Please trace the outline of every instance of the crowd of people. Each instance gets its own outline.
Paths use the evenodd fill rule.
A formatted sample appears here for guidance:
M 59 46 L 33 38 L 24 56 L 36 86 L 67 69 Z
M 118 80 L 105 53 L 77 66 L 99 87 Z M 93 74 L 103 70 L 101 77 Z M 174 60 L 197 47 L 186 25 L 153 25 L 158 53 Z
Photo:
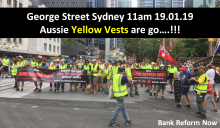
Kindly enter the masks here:
M 121 97 L 128 96 L 127 89 L 130 93 L 129 96 L 133 97 L 134 95 L 139 96 L 137 84 L 132 84 L 132 80 L 131 69 L 139 69 L 162 70 L 167 70 L 167 75 L 169 79 L 170 90 L 169 94 L 173 94 L 175 90 L 174 89 L 174 83 L 178 82 L 181 87 L 181 99 L 180 103 L 175 106 L 178 107 L 182 107 L 185 96 L 188 104 L 185 107 L 192 107 L 188 93 L 190 88 L 193 84 L 186 84 L 187 81 L 195 81 L 194 90 L 196 93 L 196 99 L 199 111 L 197 113 L 199 118 L 206 118 L 206 110 L 207 102 L 212 102 L 214 108 L 212 112 L 217 112 L 217 110 L 214 98 L 214 94 L 216 94 L 216 101 L 219 102 L 219 83 L 215 83 L 215 79 L 216 75 L 219 75 L 220 67 L 214 67 L 211 62 L 205 67 L 201 66 L 195 69 L 189 61 L 185 62 L 187 63 L 176 65 L 176 66 L 172 63 L 168 66 L 166 66 L 159 61 L 155 62 L 148 61 L 137 64 L 134 60 L 130 61 L 116 61 L 112 63 L 94 59 L 90 61 L 86 59 L 84 59 L 80 62 L 74 59 L 73 59 L 72 63 L 65 62 L 62 58 L 55 59 L 49 64 L 46 59 L 41 56 L 37 56 L 37 61 L 34 59 L 30 60 L 24 60 L 22 56 L 18 56 L 17 58 L 13 58 L 13 62 L 9 62 L 6 56 L 1 62 L 0 58 L 0 70 L 2 74 L 2 79 L 5 74 L 5 78 L 9 78 L 7 77 L 9 67 L 11 70 L 11 76 L 15 78 L 15 83 L 14 88 L 16 91 L 20 91 L 20 83 L 22 92 L 24 88 L 24 81 L 16 82 L 17 68 L 22 67 L 29 66 L 41 69 L 59 70 L 62 69 L 75 69 L 73 70 L 83 69 L 87 71 L 86 83 L 70 83 L 70 91 L 74 90 L 77 91 L 78 85 L 84 92 L 88 85 L 92 84 L 91 91 L 92 94 L 97 94 L 97 92 L 102 92 L 102 94 L 109 94 L 110 85 L 112 84 L 117 91 L 114 92 L 119 108 L 123 107 L 124 101 Z M 161 91 L 161 98 L 165 99 L 164 94 L 166 85 L 146 85 L 147 89 L 145 92 L 149 92 L 151 97 L 153 94 L 156 99 Z M 64 92 L 65 88 L 65 83 L 55 83 L 50 83 L 50 92 L 53 88 L 53 84 L 55 93 L 59 93 L 60 89 L 61 84 L 61 92 Z M 116 111 L 109 125 L 112 126 L 117 126 L 116 122 L 117 114 L 120 111 L 117 106 Z M 34 82 L 35 87 L 34 91 L 40 92 L 43 84 L 42 82 Z M 127 126 L 133 122 L 129 120 L 126 109 L 122 111 L 126 119 Z M 139 86 L 143 88 L 143 85 Z M 192 74 L 197 74 L 196 76 Z

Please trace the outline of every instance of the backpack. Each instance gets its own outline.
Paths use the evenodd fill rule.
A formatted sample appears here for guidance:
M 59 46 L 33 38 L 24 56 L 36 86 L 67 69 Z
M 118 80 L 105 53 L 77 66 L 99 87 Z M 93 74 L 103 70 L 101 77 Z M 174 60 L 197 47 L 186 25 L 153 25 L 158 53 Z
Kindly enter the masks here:
M 215 74 L 214 81 L 216 83 L 220 83 L 220 76 L 215 70 Z

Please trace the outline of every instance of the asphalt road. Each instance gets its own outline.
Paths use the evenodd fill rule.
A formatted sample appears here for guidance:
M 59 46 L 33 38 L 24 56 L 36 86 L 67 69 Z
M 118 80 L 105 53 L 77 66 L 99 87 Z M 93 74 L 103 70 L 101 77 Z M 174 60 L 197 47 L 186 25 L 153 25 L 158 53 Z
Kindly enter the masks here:
M 24 92 L 16 92 L 10 88 L 13 86 L 13 79 L 2 79 L 0 87 L 0 128 L 75 128 L 102 128 L 109 127 L 108 124 L 112 117 L 116 107 L 116 101 L 108 99 L 107 95 L 104 95 L 99 92 L 97 95 L 92 94 L 87 96 L 80 88 L 76 91 L 70 92 L 68 83 L 65 86 L 65 92 L 56 94 L 49 91 L 49 83 L 45 83 L 42 92 L 33 92 L 34 87 L 33 83 L 25 82 Z M 125 97 L 126 106 L 130 119 L 133 120 L 134 124 L 127 126 L 124 125 L 125 122 L 121 112 L 120 113 L 117 119 L 117 123 L 119 123 L 122 128 L 147 128 L 145 127 L 154 128 L 162 127 L 166 128 L 175 127 L 205 128 L 209 127 L 214 128 L 219 128 L 220 124 L 220 116 L 219 112 L 215 113 L 210 111 L 213 109 L 211 102 L 207 105 L 207 120 L 203 120 L 196 117 L 195 111 L 197 111 L 197 106 L 195 100 L 195 93 L 191 91 L 190 96 L 192 104 L 192 108 L 187 108 L 183 106 L 182 108 L 176 108 L 175 105 L 179 103 L 174 101 L 174 98 L 172 94 L 165 93 L 165 99 L 160 98 L 161 94 L 160 93 L 157 99 L 145 92 L 146 88 L 144 87 L 139 87 L 140 96 L 129 97 Z M 173 121 L 174 125 L 168 126 L 161 126 L 157 123 L 161 121 Z M 176 121 L 192 121 L 196 124 L 189 125 L 182 123 L 183 126 L 176 124 Z M 203 122 L 210 121 L 209 123 L 216 123 L 218 124 L 203 125 Z M 167 86 L 165 90 L 170 91 L 169 86 Z M 217 109 L 220 105 L 220 102 L 217 103 Z M 183 105 L 186 105 L 185 100 Z

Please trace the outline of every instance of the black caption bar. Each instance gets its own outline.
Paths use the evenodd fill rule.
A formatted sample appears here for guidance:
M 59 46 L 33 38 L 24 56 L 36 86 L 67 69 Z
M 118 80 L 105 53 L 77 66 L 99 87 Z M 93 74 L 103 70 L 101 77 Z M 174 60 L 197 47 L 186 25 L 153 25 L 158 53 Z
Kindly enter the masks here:
M 219 19 L 216 12 L 220 11 L 218 8 L 180 8 L 176 9 L 172 8 L 116 8 L 109 8 L 105 9 L 97 8 L 94 9 L 84 8 L 17 8 L 0 8 L 1 19 L 1 23 L 6 25 L 1 26 L 1 37 L 6 38 L 14 37 L 15 38 L 44 38 L 53 37 L 68 38 L 72 37 L 83 38 L 128 38 L 126 37 L 135 38 L 202 38 L 218 38 L 219 34 L 216 30 L 220 30 L 220 26 L 218 25 Z

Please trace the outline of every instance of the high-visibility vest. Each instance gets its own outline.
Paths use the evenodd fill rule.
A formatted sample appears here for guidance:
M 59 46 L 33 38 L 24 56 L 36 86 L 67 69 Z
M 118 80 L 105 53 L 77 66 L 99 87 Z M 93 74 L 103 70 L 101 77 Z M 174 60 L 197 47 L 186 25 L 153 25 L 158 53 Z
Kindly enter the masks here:
M 158 68 L 157 67 L 151 68 L 153 67 L 148 68 L 151 69 L 158 70 Z
M 83 68 L 84 69 L 88 70 L 87 71 L 87 76 L 91 76 L 92 75 L 88 73 L 90 73 L 89 69 L 90 71 L 90 65 L 88 63 L 87 67 L 85 64 Z
M 132 79 L 131 68 L 130 70 L 129 66 L 127 69 L 126 67 L 127 76 L 131 81 Z
M 37 61 L 36 63 L 36 68 L 38 68 L 40 67 L 37 67 L 39 65 L 41 68 L 42 66 L 42 65 L 44 62 L 43 61 L 39 64 Z
M 17 66 L 18 64 L 20 68 L 21 67 L 24 67 L 25 65 L 25 61 L 23 61 L 19 64 L 19 62 L 17 62 Z
M 32 61 L 31 64 L 32 67 L 35 67 L 36 64 L 37 63 Z
M 177 73 L 180 75 L 180 72 Z M 179 79 L 175 79 L 173 80 L 177 80 Z M 174 75 L 175 75 L 175 74 L 174 73 Z
M 103 75 L 105 75 L 108 73 L 109 69 L 108 67 L 108 69 L 104 68 L 104 70 L 102 71 L 104 71 Z M 110 71 L 109 75 L 107 75 L 107 79 L 110 79 L 111 73 Z
M 138 64 L 135 64 L 135 68 L 137 65 Z M 133 67 L 133 64 L 130 66 Z
M 74 66 L 70 65 L 70 69 L 71 68 Z M 78 70 L 78 69 L 77 68 L 77 70 Z
M 77 67 L 81 69 L 83 65 L 83 63 L 79 63 L 78 65 L 79 66 Z
M 126 82 L 125 85 L 121 85 L 121 80 L 123 75 L 119 74 L 115 74 L 113 78 L 113 89 L 114 97 L 122 97 L 128 94 L 127 89 Z
M 12 65 L 13 69 L 11 69 L 11 72 L 12 76 L 16 76 L 17 72 L 16 65 L 17 67 L 17 65 L 13 63 Z
M 117 65 L 116 69 L 114 65 L 112 68 L 112 75 L 118 74 L 118 67 Z
M 9 60 L 7 59 L 3 59 L 3 64 L 4 66 L 8 66 L 9 62 Z
M 58 66 L 54 67 L 53 66 L 52 64 L 50 67 L 50 70 L 56 70 L 56 67 Z
M 151 67 L 150 63 L 149 65 L 146 65 L 147 69 L 150 69 Z
M 170 66 L 168 69 L 170 74 L 171 73 L 175 73 L 175 71 L 178 71 L 176 67 L 172 68 Z
M 96 72 L 97 70 L 98 65 L 96 63 L 95 67 L 94 65 L 91 65 L 91 70 Z M 98 76 L 98 73 L 92 73 L 93 76 Z
M 101 73 L 102 71 L 101 70 L 103 65 L 99 65 L 99 69 L 100 69 L 98 74 L 100 75 L 98 76 L 102 76 Z
M 202 75 L 205 75 L 206 79 L 205 83 L 201 85 L 200 84 L 196 85 L 195 86 L 195 91 L 199 92 L 200 93 L 207 93 L 207 89 L 209 77 L 208 77 L 207 73 L 202 74 L 199 78 L 198 80 L 198 82 Z
M 143 66 L 141 65 L 140 69 L 148 69 L 148 67 L 147 66 Z
M 65 63 L 64 65 L 60 64 L 59 63 L 59 68 L 62 69 L 67 69 L 67 65 Z

